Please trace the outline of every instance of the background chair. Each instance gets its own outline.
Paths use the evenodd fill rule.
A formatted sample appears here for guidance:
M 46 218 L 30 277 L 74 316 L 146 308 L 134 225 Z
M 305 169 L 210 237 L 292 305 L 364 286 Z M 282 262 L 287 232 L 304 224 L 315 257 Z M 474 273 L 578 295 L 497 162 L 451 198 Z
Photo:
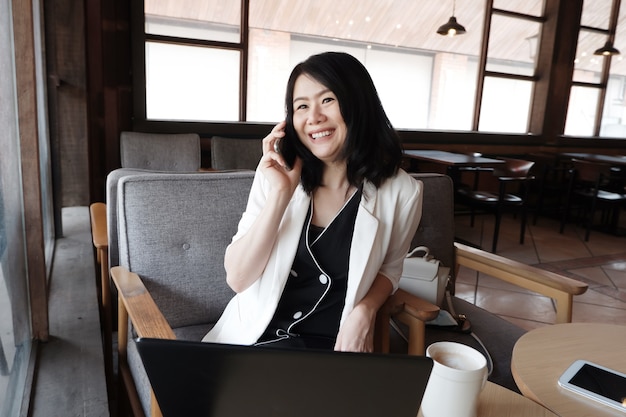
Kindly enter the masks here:
M 244 169 L 255 170 L 262 156 L 262 140 L 256 139 L 224 138 L 226 137 L 213 136 L 211 139 L 211 167 L 215 170 L 225 170 Z
M 529 173 L 534 176 L 536 180 L 531 183 L 529 197 L 532 201 L 528 205 L 534 209 L 533 220 L 533 224 L 537 224 L 539 215 L 546 214 L 555 217 L 559 216 L 565 197 L 568 182 L 567 173 L 569 169 L 569 162 L 562 160 L 556 153 L 542 152 L 528 154 L 529 159 L 535 163 Z
M 563 233 L 566 224 L 569 219 L 570 212 L 574 205 L 578 205 L 581 219 L 585 228 L 585 240 L 588 241 L 591 229 L 595 222 L 596 210 L 601 209 L 601 225 L 611 231 L 616 231 L 621 209 L 626 203 L 626 193 L 624 188 L 611 188 L 611 165 L 595 162 L 573 159 L 571 168 L 569 172 L 570 176 L 565 206 L 561 221 L 560 232 Z
M 121 167 L 128 168 L 144 169 L 158 171 L 190 172 L 199 170 L 201 166 L 201 147 L 199 135 L 194 133 L 184 134 L 163 134 L 132 132 L 122 132 L 120 138 L 120 147 Z
M 523 245 L 526 225 L 526 204 L 529 190 L 528 183 L 534 178 L 528 174 L 535 162 L 509 158 L 498 158 L 505 161 L 505 163 L 493 169 L 492 174 L 498 182 L 497 189 L 477 189 L 479 181 L 474 182 L 474 188 L 466 187 L 459 187 L 456 193 L 459 203 L 469 206 L 471 210 L 471 226 L 474 226 L 475 210 L 489 210 L 495 214 L 495 220 L 491 252 L 496 252 L 502 215 L 505 210 L 514 210 L 521 214 L 520 243 Z M 476 170 L 476 175 L 484 171 Z

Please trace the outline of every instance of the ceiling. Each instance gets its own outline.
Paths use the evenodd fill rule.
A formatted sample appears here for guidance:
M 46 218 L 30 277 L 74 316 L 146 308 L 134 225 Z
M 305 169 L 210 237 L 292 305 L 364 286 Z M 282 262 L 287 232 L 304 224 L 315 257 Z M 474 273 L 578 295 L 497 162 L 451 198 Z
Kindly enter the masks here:
M 479 56 L 485 10 L 485 0 L 449 0 L 443 1 L 419 0 L 250 0 L 250 27 L 254 28 L 396 47 L 474 55 Z M 496 15 L 492 21 L 489 57 L 502 60 L 532 63 L 534 59 L 532 39 L 537 37 L 541 25 L 535 22 Z M 239 2 L 218 0 L 145 0 L 145 12 L 149 14 L 187 20 L 217 23 L 237 27 L 240 21 Z M 577 68 L 599 71 L 603 60 L 593 56 L 593 51 L 603 45 L 606 35 L 586 32 L 579 37 Z M 607 29 L 612 0 L 587 0 L 584 7 L 583 25 Z M 494 0 L 494 7 L 537 16 L 542 14 L 543 0 Z M 448 20 L 454 7 L 457 20 L 468 30 L 465 35 L 450 38 L 436 34 L 437 28 Z M 622 30 L 618 31 L 615 45 L 626 53 L 626 11 L 620 18 Z M 613 60 L 612 72 L 626 73 L 626 66 L 621 72 L 621 57 Z

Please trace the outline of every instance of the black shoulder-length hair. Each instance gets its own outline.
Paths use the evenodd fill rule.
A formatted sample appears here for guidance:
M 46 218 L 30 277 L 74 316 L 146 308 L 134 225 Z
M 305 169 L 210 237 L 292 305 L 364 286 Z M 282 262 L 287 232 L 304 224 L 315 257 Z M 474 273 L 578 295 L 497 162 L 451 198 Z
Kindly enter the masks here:
M 355 58 L 349 54 L 338 52 L 326 52 L 310 57 L 296 66 L 293 70 L 288 81 L 286 92 L 286 135 L 292 139 L 298 154 L 303 160 L 301 182 L 306 192 L 310 194 L 315 188 L 321 185 L 323 164 L 298 140 L 293 124 L 294 107 L 293 100 L 295 81 L 301 75 L 307 75 L 331 90 L 337 97 L 341 113 L 347 128 L 347 136 L 341 155 L 347 162 L 347 178 L 352 185 L 359 186 L 364 180 L 368 180 L 378 187 L 387 179 L 396 174 L 402 158 L 402 147 L 397 133 L 391 124 L 384 110 L 373 82 L 366 68 Z

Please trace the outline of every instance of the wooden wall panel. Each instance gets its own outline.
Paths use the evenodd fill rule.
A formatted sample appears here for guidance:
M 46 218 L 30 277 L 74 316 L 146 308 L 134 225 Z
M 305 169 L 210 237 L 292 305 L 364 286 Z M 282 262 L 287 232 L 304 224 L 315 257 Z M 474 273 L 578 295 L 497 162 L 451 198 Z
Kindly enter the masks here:
M 77 206 L 85 206 L 89 204 L 89 171 L 86 102 L 87 98 L 86 77 L 85 42 L 84 33 L 85 23 L 83 2 L 68 0 L 54 0 L 46 2 L 46 35 L 48 50 L 47 56 L 49 103 L 49 117 L 52 121 L 50 134 L 55 158 L 54 172 L 57 179 L 56 183 L 57 211 L 60 207 Z

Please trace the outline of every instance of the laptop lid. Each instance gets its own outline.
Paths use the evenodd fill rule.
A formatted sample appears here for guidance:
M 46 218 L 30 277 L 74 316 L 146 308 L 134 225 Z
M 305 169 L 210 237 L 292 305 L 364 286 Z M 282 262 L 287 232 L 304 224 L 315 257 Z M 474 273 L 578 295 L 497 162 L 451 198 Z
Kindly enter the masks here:
M 164 417 L 352 417 L 416 417 L 433 364 L 430 358 L 421 356 L 305 350 L 293 350 L 160 339 L 140 338 L 136 343 L 151 384 Z

